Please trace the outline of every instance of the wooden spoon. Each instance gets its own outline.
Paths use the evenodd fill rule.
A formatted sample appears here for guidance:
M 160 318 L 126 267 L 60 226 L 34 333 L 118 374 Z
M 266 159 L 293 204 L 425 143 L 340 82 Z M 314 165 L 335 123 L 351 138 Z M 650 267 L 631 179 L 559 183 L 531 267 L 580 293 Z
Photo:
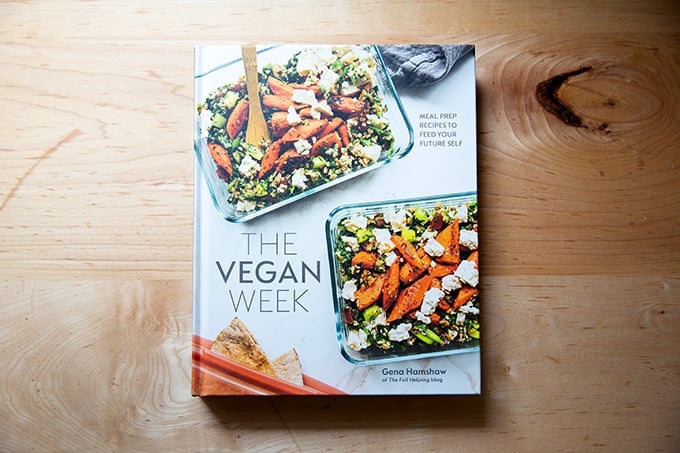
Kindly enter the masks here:
M 262 147 L 263 142 L 268 142 L 270 139 L 268 127 L 262 110 L 259 93 L 259 87 L 257 69 L 257 57 L 255 45 L 243 45 L 241 48 L 243 58 L 247 87 L 249 102 L 249 107 L 248 120 L 246 132 L 246 142 L 259 148 Z

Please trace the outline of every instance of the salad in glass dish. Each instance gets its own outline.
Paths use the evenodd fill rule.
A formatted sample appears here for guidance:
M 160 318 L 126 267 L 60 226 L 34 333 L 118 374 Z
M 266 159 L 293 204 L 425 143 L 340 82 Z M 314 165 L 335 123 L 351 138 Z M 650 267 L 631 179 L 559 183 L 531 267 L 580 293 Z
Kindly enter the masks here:
M 269 130 L 269 139 L 255 144 L 246 143 L 245 136 L 250 103 L 241 59 L 197 77 L 197 84 L 205 93 L 197 93 L 197 136 L 195 147 L 201 161 L 213 198 L 225 217 L 233 221 L 246 220 L 359 174 L 406 154 L 412 146 L 412 130 L 384 67 L 378 51 L 374 46 L 330 46 L 308 47 L 279 46 L 258 52 L 258 82 L 262 108 Z
M 481 331 L 479 313 L 479 251 L 476 193 L 449 196 L 440 196 L 410 200 L 347 206 L 338 208 L 331 213 L 326 225 L 330 263 L 332 272 L 337 333 L 343 356 L 353 363 L 371 363 L 478 350 Z

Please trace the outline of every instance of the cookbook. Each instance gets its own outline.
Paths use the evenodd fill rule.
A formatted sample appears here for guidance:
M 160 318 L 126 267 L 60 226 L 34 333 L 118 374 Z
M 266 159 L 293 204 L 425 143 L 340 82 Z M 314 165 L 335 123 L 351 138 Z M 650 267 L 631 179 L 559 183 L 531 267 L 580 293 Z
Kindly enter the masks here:
M 194 222 L 192 388 L 193 395 L 394 395 L 479 394 L 481 390 L 480 340 L 483 330 L 479 267 L 475 71 L 474 46 L 463 44 L 426 45 L 202 45 L 195 47 L 194 174 Z

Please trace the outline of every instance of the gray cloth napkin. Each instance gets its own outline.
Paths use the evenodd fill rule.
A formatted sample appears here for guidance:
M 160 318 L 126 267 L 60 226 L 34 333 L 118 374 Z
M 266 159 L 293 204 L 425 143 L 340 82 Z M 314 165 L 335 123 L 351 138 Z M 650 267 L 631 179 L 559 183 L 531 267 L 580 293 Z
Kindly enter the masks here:
M 447 76 L 457 62 L 475 47 L 471 45 L 381 45 L 379 49 L 393 83 L 397 86 L 423 86 L 433 84 Z

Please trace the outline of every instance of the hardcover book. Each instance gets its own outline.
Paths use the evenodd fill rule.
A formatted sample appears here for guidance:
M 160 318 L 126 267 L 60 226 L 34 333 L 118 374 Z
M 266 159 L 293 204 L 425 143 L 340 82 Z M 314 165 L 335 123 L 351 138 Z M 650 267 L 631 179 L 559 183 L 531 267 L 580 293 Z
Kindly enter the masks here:
M 384 395 L 479 394 L 481 389 L 480 339 L 483 328 L 480 318 L 476 124 L 474 47 L 469 45 L 314 45 L 210 46 L 195 48 L 195 177 L 192 390 L 193 395 Z

